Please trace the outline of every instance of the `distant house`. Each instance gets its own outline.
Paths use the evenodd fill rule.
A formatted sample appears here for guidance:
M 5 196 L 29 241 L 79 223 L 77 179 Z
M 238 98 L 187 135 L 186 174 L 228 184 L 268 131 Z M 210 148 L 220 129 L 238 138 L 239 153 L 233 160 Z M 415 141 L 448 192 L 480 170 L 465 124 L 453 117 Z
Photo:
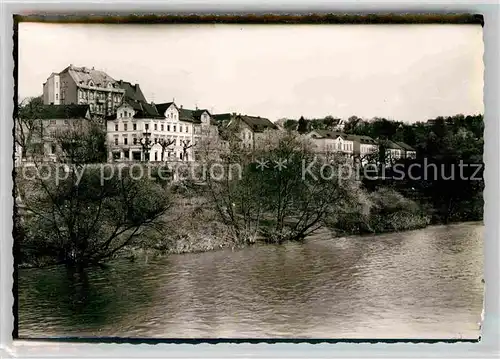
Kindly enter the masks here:
M 392 141 L 386 141 L 386 155 L 385 153 L 387 165 L 388 164 L 390 164 L 404 157 L 405 151 L 403 147 Z
M 403 157 L 406 158 L 411 159 L 415 159 L 416 157 L 416 151 L 414 148 L 403 142 L 396 142 L 396 144 L 400 146 L 404 150 L 404 154 Z
M 232 130 L 236 133 L 240 140 L 240 143 L 243 148 L 252 149 L 257 147 L 260 140 L 262 140 L 266 131 L 279 129 L 277 125 L 273 123 L 268 119 L 263 117 L 246 115 L 225 113 L 226 114 L 220 114 L 214 115 L 215 121 L 221 126 Z
M 83 128 L 87 125 L 91 118 L 89 105 L 76 105 L 43 105 L 39 110 L 38 119 L 38 123 L 33 126 L 36 132 L 31 134 L 30 147 L 33 155 L 41 155 L 43 160 L 48 161 L 56 161 L 60 160 L 61 149 L 59 141 L 56 140 L 56 135 L 70 129 Z M 21 153 L 16 154 L 16 158 L 18 165 L 23 160 L 31 160 L 31 155 L 18 144 L 15 149 Z M 18 121 L 19 126 L 23 126 L 24 134 L 29 130 Z
M 328 155 L 334 153 L 342 153 L 349 157 L 352 157 L 354 153 L 354 139 L 349 135 L 345 134 L 341 132 L 326 130 L 314 130 L 305 135 L 313 141 L 315 151 L 320 154 L 324 155 Z
M 362 165 L 369 163 L 372 158 L 371 157 L 378 152 L 378 144 L 376 140 L 371 137 L 367 136 L 357 135 L 348 135 L 353 140 L 354 146 L 354 157 L 358 159 Z

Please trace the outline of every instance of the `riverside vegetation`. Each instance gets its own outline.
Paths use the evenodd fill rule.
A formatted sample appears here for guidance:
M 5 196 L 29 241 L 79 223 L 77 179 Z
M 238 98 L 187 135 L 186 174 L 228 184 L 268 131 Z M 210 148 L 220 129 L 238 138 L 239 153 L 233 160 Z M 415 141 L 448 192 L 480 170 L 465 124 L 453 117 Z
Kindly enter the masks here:
M 347 160 L 337 155 L 318 160 L 307 141 L 293 129 L 267 134 L 261 145 L 255 150 L 242 149 L 236 141 L 225 146 L 207 141 L 200 144 L 197 149 L 208 168 L 216 163 L 220 175 L 207 176 L 201 184 L 191 178 L 173 182 L 160 175 L 161 165 L 151 165 L 153 176 L 137 179 L 137 169 L 126 165 L 127 170 L 104 181 L 99 168 L 85 167 L 89 163 L 96 163 L 96 155 L 105 149 L 105 132 L 97 122 L 90 121 L 84 125 L 74 125 L 51 135 L 58 144 L 60 162 L 68 162 L 65 178 L 55 181 L 55 166 L 40 165 L 42 156 L 25 133 L 15 141 L 22 141 L 24 152 L 33 160 L 31 169 L 44 176 L 26 175 L 26 167 L 15 168 L 15 192 L 22 200 L 22 212 L 16 201 L 14 213 L 15 258 L 19 265 L 42 266 L 61 264 L 81 268 L 98 265 L 118 256 L 155 255 L 192 252 L 250 245 L 259 242 L 278 244 L 288 241 L 302 241 L 317 230 L 326 229 L 336 236 L 399 231 L 421 228 L 433 223 L 482 219 L 482 197 L 483 181 L 427 179 L 394 181 L 368 178 L 332 171 L 327 178 L 302 176 L 302 164 L 315 162 L 312 171 L 319 174 L 323 164 L 345 165 Z M 424 158 L 431 158 L 434 163 L 454 164 L 461 160 L 482 164 L 482 116 L 470 117 L 456 116 L 448 119 L 438 119 L 432 127 L 419 124 L 407 125 L 382 119 L 367 121 L 355 118 L 348 122 L 347 131 L 358 134 L 367 134 L 382 140 L 400 138 L 417 148 L 419 156 L 416 160 L 400 160 L 404 168 Z M 22 107 L 17 123 L 28 122 L 32 129 L 36 127 L 36 114 Z M 266 167 L 259 166 L 257 159 L 266 159 L 271 164 Z M 230 176 L 236 162 L 242 172 Z M 284 161 L 286 167 L 278 169 L 273 166 L 278 161 Z

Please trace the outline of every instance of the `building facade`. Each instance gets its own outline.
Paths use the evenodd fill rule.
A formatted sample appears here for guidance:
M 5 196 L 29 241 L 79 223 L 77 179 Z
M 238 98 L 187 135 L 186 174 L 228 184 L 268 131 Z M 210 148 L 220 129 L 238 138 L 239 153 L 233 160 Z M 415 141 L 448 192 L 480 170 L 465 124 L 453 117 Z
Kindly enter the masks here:
M 121 81 L 117 81 L 104 72 L 93 68 L 79 67 L 70 65 L 59 73 L 52 73 L 43 85 L 43 99 L 45 105 L 51 105 L 88 104 L 92 116 L 104 117 L 113 114 L 121 103 L 125 95 L 129 93 L 128 88 L 132 84 Z
M 107 138 L 109 149 L 108 161 L 149 161 L 153 162 L 168 161 L 196 161 L 196 149 L 202 137 L 217 136 L 217 128 L 212 121 L 210 113 L 206 110 L 191 110 L 180 108 L 173 102 L 157 104 L 126 100 L 117 109 L 116 115 L 109 117 L 107 123 Z
M 354 139 L 349 135 L 340 132 L 325 130 L 314 130 L 305 135 L 310 138 L 313 144 L 315 152 L 322 155 L 327 156 L 334 153 L 340 153 L 344 155 L 349 158 L 353 158 L 354 152 Z

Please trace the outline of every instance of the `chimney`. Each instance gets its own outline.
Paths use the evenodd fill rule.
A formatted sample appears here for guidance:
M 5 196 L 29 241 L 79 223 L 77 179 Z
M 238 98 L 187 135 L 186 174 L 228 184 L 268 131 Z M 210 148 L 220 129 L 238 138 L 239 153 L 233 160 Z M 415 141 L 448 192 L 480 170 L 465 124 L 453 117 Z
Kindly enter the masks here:
M 180 105 L 180 109 L 183 109 L 183 105 Z
M 95 70 L 93 65 L 92 70 Z
M 232 116 L 235 117 L 236 115 L 235 111 L 234 113 L 233 111 Z
M 135 90 L 137 91 L 139 86 L 137 83 L 134 85 Z

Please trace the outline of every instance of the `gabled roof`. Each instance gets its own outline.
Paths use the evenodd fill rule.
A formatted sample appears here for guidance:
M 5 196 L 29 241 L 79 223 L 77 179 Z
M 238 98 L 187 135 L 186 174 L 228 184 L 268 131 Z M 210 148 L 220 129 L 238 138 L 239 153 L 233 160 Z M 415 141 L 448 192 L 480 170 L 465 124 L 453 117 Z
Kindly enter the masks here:
M 205 109 L 201 109 L 193 110 L 181 108 L 179 110 L 179 119 L 182 121 L 190 122 L 195 123 L 201 123 L 201 118 L 202 114 L 206 112 L 211 116 L 209 111 Z M 215 121 L 211 121 L 212 125 Z
M 212 116 L 216 121 L 221 122 L 230 121 L 234 116 L 234 114 L 228 113 L 224 113 L 222 114 L 215 114 Z
M 396 143 L 392 141 L 388 140 L 386 143 L 386 147 L 390 149 L 404 150 L 403 149 L 405 148 L 403 148 L 399 145 Z
M 349 138 L 362 144 L 367 144 L 376 145 L 377 143 L 377 141 L 372 138 L 368 136 L 360 135 L 348 135 Z
M 163 114 L 160 114 L 157 110 L 156 106 L 153 104 L 149 104 L 143 101 L 135 101 L 128 98 L 125 98 L 122 104 L 127 104 L 131 106 L 135 111 L 134 118 L 164 118 Z
M 309 133 L 310 134 L 315 133 L 319 135 L 321 139 L 322 138 L 330 138 L 335 139 L 339 137 L 341 137 L 347 139 L 348 135 L 344 133 L 336 131 L 326 130 L 314 130 Z
M 404 149 L 404 150 L 409 151 L 416 151 L 416 150 L 407 144 L 403 142 L 397 142 L 395 143 Z
M 163 103 L 155 104 L 156 107 L 158 112 L 162 115 L 163 115 L 168 108 L 172 105 L 176 105 L 175 104 L 174 102 L 165 102 L 167 103 Z
M 129 82 L 124 81 L 119 79 L 118 83 L 119 87 L 120 87 L 125 90 L 125 97 L 132 100 L 140 102 L 147 102 L 145 97 L 141 89 L 140 88 L 139 83 L 134 85 Z
M 72 104 L 68 105 L 43 105 L 40 109 L 40 119 L 86 119 L 89 112 L 89 105 L 79 105 Z
M 72 78 L 78 86 L 84 86 L 88 87 L 92 81 L 94 87 L 108 87 L 108 83 L 109 84 L 116 88 L 119 88 L 118 83 L 113 78 L 103 71 L 92 68 L 82 67 L 78 67 L 71 65 L 60 72 L 62 73 L 67 72 Z
M 238 118 L 242 120 L 245 123 L 255 132 L 262 132 L 268 129 L 278 129 L 278 127 L 268 119 L 258 116 L 238 115 Z

